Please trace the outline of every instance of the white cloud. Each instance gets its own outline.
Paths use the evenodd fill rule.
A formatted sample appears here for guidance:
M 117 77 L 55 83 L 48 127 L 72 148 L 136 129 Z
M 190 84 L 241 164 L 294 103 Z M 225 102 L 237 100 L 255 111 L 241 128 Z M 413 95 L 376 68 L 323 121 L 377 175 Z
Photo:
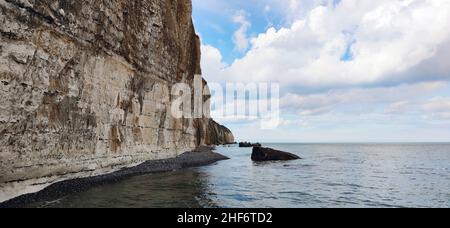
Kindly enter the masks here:
M 290 27 L 277 30 L 273 28 L 253 39 L 251 48 L 245 57 L 236 61 L 220 75 L 205 75 L 212 80 L 225 78 L 235 81 L 279 81 L 286 87 L 292 87 L 296 89 L 327 88 L 333 88 L 341 86 L 361 86 L 382 84 L 394 81 L 398 78 L 405 78 L 404 73 L 426 61 L 438 66 L 432 72 L 429 68 L 426 75 L 415 76 L 422 80 L 426 80 L 435 74 L 449 76 L 450 64 L 434 58 L 442 48 L 448 48 L 445 53 L 450 52 L 450 46 L 445 44 L 449 42 L 450 34 L 450 0 L 445 0 L 369 1 L 343 0 L 337 7 L 327 6 L 319 6 L 310 11 L 306 18 L 294 22 Z M 245 33 L 250 23 L 245 18 L 242 14 L 237 14 L 234 19 L 242 25 L 235 35 L 236 47 L 241 50 L 247 48 L 247 37 Z M 346 61 L 341 60 L 344 55 L 348 55 Z
M 293 11 L 287 16 L 293 21 L 288 26 L 279 29 L 271 28 L 251 40 L 248 51 L 244 57 L 229 65 L 224 64 L 219 50 L 211 46 L 202 46 L 204 75 L 209 81 L 224 84 L 228 82 L 280 82 L 282 95 L 281 108 L 283 119 L 287 115 L 296 114 L 282 121 L 282 126 L 297 125 L 301 128 L 311 126 L 317 130 L 316 139 L 323 137 L 323 131 L 317 127 L 325 125 L 330 137 L 334 137 L 339 130 L 333 131 L 329 128 L 354 130 L 358 133 L 353 135 L 361 138 L 381 135 L 396 137 L 385 133 L 392 131 L 399 133 L 412 133 L 414 127 L 425 126 L 431 127 L 420 131 L 428 133 L 411 135 L 419 140 L 424 136 L 432 137 L 433 132 L 446 136 L 440 126 L 447 126 L 440 121 L 450 121 L 450 103 L 448 81 L 450 80 L 450 19 L 450 0 L 343 0 L 334 7 L 334 1 L 319 0 L 315 1 L 293 0 L 274 1 L 270 6 L 272 11 L 279 10 L 276 5 L 290 5 L 292 9 L 298 9 L 297 13 Z M 368 129 L 375 131 L 373 135 L 363 133 Z M 276 135 L 283 135 L 283 131 L 277 131 Z M 376 126 L 385 126 L 384 130 Z
M 355 114 L 357 115 L 377 112 L 382 114 L 405 113 L 410 108 L 410 104 L 420 102 L 430 94 L 447 89 L 448 84 L 445 82 L 429 82 L 410 85 L 407 84 L 394 87 L 386 87 L 358 89 L 332 90 L 326 93 L 306 95 L 288 94 L 281 99 L 281 109 L 293 111 L 300 116 L 314 116 L 327 114 L 331 112 L 335 113 Z M 437 103 L 436 107 L 442 103 Z M 389 108 L 385 108 L 386 104 Z M 376 106 L 382 106 L 379 108 Z
M 386 113 L 397 115 L 416 115 L 421 117 L 427 120 L 450 120 L 450 97 L 441 97 L 437 96 L 426 100 L 414 101 L 405 101 L 393 103 L 386 108 Z
M 425 103 L 424 102 L 423 108 L 427 111 L 429 111 L 435 113 L 450 113 L 450 98 L 446 97 L 436 97 L 432 99 Z
M 235 32 L 233 36 L 233 41 L 235 44 L 235 49 L 238 51 L 245 51 L 249 48 L 249 44 L 250 42 L 248 37 L 247 34 L 248 29 L 251 27 L 251 23 L 248 21 L 246 12 L 242 10 L 239 10 L 233 17 L 233 22 L 238 24 L 241 26 Z
M 208 45 L 202 45 L 201 48 L 202 71 L 204 76 L 207 75 L 211 76 L 214 75 L 221 75 L 223 74 L 223 70 L 226 66 L 226 65 L 222 60 L 222 56 L 219 50 L 216 48 L 212 46 Z M 214 82 L 214 79 L 209 81 Z

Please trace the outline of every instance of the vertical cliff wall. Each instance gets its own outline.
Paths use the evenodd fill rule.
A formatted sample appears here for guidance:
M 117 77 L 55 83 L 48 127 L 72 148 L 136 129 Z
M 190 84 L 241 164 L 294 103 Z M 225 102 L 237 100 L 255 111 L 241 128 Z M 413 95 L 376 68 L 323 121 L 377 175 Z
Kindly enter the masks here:
M 169 113 L 172 100 L 169 94 L 171 86 L 179 82 L 191 83 L 195 74 L 200 74 L 200 42 L 195 33 L 191 17 L 192 6 L 189 0 L 0 0 L 0 201 L 38 190 L 52 183 L 67 179 L 103 174 L 151 160 L 173 157 L 203 144 L 219 144 L 234 142 L 233 134 L 224 127 L 207 118 L 199 119 L 175 119 Z

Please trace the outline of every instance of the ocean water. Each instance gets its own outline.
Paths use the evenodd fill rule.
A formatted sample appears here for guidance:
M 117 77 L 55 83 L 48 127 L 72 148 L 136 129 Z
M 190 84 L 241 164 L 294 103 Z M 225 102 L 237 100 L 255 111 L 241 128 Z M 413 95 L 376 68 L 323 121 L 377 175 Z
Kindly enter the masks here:
M 213 165 L 168 173 L 139 176 L 114 184 L 93 188 L 85 192 L 70 195 L 52 202 L 40 202 L 31 207 L 207 207 L 261 207 L 266 208 L 355 207 L 450 207 L 450 144 L 264 144 L 266 146 L 298 154 L 303 160 L 280 162 L 255 163 L 250 160 L 251 148 L 239 148 L 235 146 L 218 147 L 216 151 L 232 158 Z

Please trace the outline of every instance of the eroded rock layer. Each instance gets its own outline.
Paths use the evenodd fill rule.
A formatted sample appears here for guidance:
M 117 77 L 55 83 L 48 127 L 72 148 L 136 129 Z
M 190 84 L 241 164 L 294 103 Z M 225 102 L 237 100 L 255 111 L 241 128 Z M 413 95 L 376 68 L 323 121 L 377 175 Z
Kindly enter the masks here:
M 195 74 L 200 74 L 200 42 L 195 33 L 191 17 L 191 0 L 0 0 L 0 201 L 38 190 L 58 181 L 107 173 L 126 167 L 134 166 L 148 160 L 171 158 L 202 145 L 230 143 L 234 141 L 232 133 L 224 127 L 207 118 L 199 119 L 175 119 L 169 113 L 172 100 L 169 94 L 170 86 L 180 82 L 191 83 Z

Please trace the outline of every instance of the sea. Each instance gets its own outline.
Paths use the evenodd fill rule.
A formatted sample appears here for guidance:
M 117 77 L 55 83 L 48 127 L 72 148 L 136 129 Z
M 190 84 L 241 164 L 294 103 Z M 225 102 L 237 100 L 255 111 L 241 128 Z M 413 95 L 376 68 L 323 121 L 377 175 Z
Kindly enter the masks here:
M 405 143 L 313 144 L 303 143 L 293 144 L 271 143 L 264 146 L 297 154 L 304 159 L 292 161 L 255 163 L 251 159 L 252 148 L 240 148 L 235 145 L 217 147 L 216 151 L 230 157 L 230 160 L 222 161 L 212 165 L 164 173 L 139 176 L 128 179 L 118 183 L 96 187 L 84 192 L 69 195 L 51 202 L 38 202 L 29 207 L 74 208 L 106 208 L 110 207 L 137 208 L 297 208 L 393 208 L 413 207 L 426 208 L 432 207 L 450 208 L 450 143 Z

